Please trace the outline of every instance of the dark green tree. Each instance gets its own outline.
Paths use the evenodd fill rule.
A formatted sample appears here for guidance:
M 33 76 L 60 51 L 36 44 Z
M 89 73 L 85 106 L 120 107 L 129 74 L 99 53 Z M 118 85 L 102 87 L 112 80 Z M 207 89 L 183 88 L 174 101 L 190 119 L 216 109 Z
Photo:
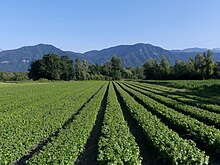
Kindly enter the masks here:
M 106 62 L 101 68 L 101 74 L 107 76 L 105 77 L 110 77 L 111 75 L 111 62 Z
M 44 78 L 50 80 L 71 80 L 73 76 L 72 67 L 73 69 L 72 62 L 67 56 L 63 56 L 60 58 L 55 54 L 51 53 L 51 54 L 44 55 L 42 59 L 37 60 L 33 62 L 32 63 L 30 67 L 28 75 L 30 79 L 37 80 L 41 79 L 39 78 Z
M 215 65 L 213 74 L 214 76 L 214 78 L 219 79 L 220 79 L 220 62 L 216 62 Z
M 212 57 L 212 53 L 209 49 L 207 52 L 207 55 L 205 57 L 205 67 L 204 65 L 205 73 L 205 77 L 209 79 L 210 78 L 212 78 L 214 71 L 214 63 Z
M 173 67 L 173 72 L 172 70 L 173 78 L 176 79 L 189 79 L 188 65 L 187 64 L 185 61 L 176 60 L 175 65 Z
M 137 78 L 138 79 L 144 79 L 144 72 L 143 67 L 140 66 L 136 68 L 135 71 Z
M 111 60 L 111 76 L 113 80 L 119 80 L 121 79 L 122 65 L 121 59 L 119 57 L 113 56 Z
M 82 71 L 81 67 L 81 63 L 80 58 L 76 58 L 75 60 L 74 67 L 74 75 L 76 80 L 80 80 L 81 78 L 81 69 Z
M 43 65 L 44 66 L 40 67 L 41 71 L 44 76 L 43 78 L 45 78 L 49 80 L 59 80 L 61 79 L 60 74 L 61 76 L 61 65 L 60 60 L 56 54 L 52 53 L 50 54 L 44 55 L 42 60 L 43 64 Z
M 159 67 L 160 65 L 160 75 L 161 79 L 169 79 L 170 71 L 171 73 L 170 69 L 170 65 L 165 55 L 162 55 L 162 57 Z
M 134 79 L 134 77 L 132 77 L 136 75 L 132 74 L 131 68 L 123 68 L 121 73 L 121 77 L 124 79 Z
M 60 64 L 61 62 L 61 74 L 60 76 L 62 80 L 68 81 L 73 79 L 73 61 L 68 58 L 70 57 L 66 56 L 62 56 L 61 59 Z
M 89 73 L 92 75 L 100 75 L 101 73 L 101 69 L 102 71 L 101 66 L 102 65 L 96 64 L 92 65 L 89 65 L 88 70 L 89 68 Z
M 33 62 L 32 63 L 29 70 L 28 77 L 31 79 L 35 80 L 39 80 L 40 78 L 44 78 L 45 76 L 43 73 L 45 69 L 44 70 L 44 65 L 42 60 L 38 59 L 40 60 L 37 60 Z
M 205 75 L 204 68 L 205 70 L 205 57 L 199 53 L 197 53 L 195 57 L 194 63 L 195 61 L 194 65 L 196 74 L 197 74 L 199 79 L 203 79 Z
M 146 63 L 143 65 L 143 69 L 144 75 L 146 79 L 159 79 L 160 75 L 159 70 L 159 66 L 158 62 L 156 58 L 152 59 L 153 58 L 148 58 L 150 59 L 147 59 Z

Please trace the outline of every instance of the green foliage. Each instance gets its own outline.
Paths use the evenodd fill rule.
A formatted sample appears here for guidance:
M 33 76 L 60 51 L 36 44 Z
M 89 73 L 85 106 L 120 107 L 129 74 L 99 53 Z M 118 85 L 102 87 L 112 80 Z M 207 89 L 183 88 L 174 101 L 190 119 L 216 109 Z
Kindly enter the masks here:
M 66 56 L 61 56 L 60 58 L 55 54 L 52 53 L 44 56 L 43 59 L 37 60 L 31 64 L 28 75 L 30 79 L 37 80 L 44 78 L 50 80 L 73 80 L 71 79 L 80 80 L 110 80 L 133 79 L 141 79 L 145 78 L 150 79 L 169 79 L 173 77 L 178 79 L 182 79 L 191 74 L 189 74 L 193 69 L 194 65 L 192 65 L 189 68 L 186 63 L 177 61 L 172 69 L 170 65 L 164 54 L 159 65 L 157 59 L 148 59 L 146 63 L 141 67 L 134 68 L 130 67 L 126 68 L 122 67 L 122 63 L 120 57 L 113 56 L 111 60 L 103 65 L 95 64 L 93 65 L 84 60 L 81 61 L 79 57 L 75 59 L 74 63 Z M 188 69 L 191 68 L 191 70 Z
M 173 76 L 177 79 L 186 79 L 184 78 L 188 77 L 189 73 L 187 64 L 186 62 L 177 60 L 175 63 L 175 65 L 173 67 L 173 73 L 172 71 Z
M 201 108 L 207 110 L 211 112 L 220 113 L 220 102 L 217 100 L 206 97 L 202 97 L 197 95 L 189 94 L 186 92 L 180 92 L 180 90 L 178 89 L 156 85 L 143 83 L 132 83 L 132 85 L 134 85 L 148 91 L 152 91 L 152 92 L 168 97 L 186 104 Z
M 169 60 L 167 60 L 165 55 L 163 55 L 161 60 L 159 70 L 161 71 L 159 71 L 161 75 L 161 79 L 169 79 L 169 76 L 171 72 L 170 65 L 168 61 Z
M 128 86 L 141 93 L 146 95 L 155 100 L 184 114 L 189 115 L 192 117 L 197 119 L 208 125 L 212 125 L 216 127 L 216 128 L 220 128 L 220 114 L 213 113 L 194 106 L 188 105 L 179 101 L 176 100 L 185 100 L 183 99 L 179 99 L 174 96 L 173 96 L 170 94 L 165 94 L 157 90 L 146 88 L 140 89 L 139 86 Z M 219 107 L 215 107 L 217 108 L 213 111 L 220 113 Z
M 197 53 L 197 55 L 195 57 L 195 62 L 194 60 L 195 64 L 194 63 L 196 73 L 201 77 L 199 78 L 204 78 L 204 74 L 205 64 L 205 57 L 199 53 Z
M 100 81 L 101 82 L 72 82 L 40 83 L 17 83 L 1 89 L 1 94 L 5 97 L 0 97 L 0 128 L 1 132 L 0 137 L 0 162 L 9 162 L 5 164 L 13 164 L 13 162 L 29 152 L 40 142 L 47 138 L 50 134 L 62 126 L 69 117 L 79 108 L 105 83 Z M 100 106 L 100 102 L 96 102 L 97 106 Z
M 121 80 L 122 78 L 127 79 L 141 79 L 144 77 L 143 74 L 143 69 L 142 67 L 134 68 L 131 67 L 127 68 L 123 68 L 121 63 L 121 59 L 119 57 L 113 56 L 111 60 L 112 61 L 107 62 L 103 65 L 95 64 L 88 64 L 88 62 L 86 61 L 81 61 L 78 57 L 75 61 L 74 66 L 74 79 L 77 80 Z
M 179 93 L 183 90 L 151 84 L 130 82 L 111 82 L 108 90 L 107 103 L 104 118 L 98 145 L 99 145 L 97 158 L 100 164 L 141 164 L 140 152 L 139 148 L 134 139 L 124 118 L 115 90 L 119 93 L 120 100 L 123 104 L 125 109 L 141 127 L 145 137 L 155 153 L 165 162 L 175 165 L 208 164 L 209 158 L 205 153 L 219 155 L 220 151 L 220 135 L 219 124 L 220 104 L 218 100 L 186 93 Z M 27 163 L 32 164 L 74 164 L 79 155 L 83 152 L 86 143 L 94 126 L 101 103 L 107 87 L 107 82 L 95 81 L 55 82 L 48 81 L 47 83 L 37 83 L 33 82 L 17 83 L 1 83 L 0 88 L 1 92 L 0 103 L 0 164 L 13 164 L 18 159 L 29 152 L 56 130 L 60 130 L 58 136 L 53 138 L 41 151 L 34 154 Z M 61 126 L 93 95 L 95 96 L 74 117 L 66 127 Z M 204 152 L 197 148 L 199 145 Z
M 151 112 L 163 120 L 173 129 L 178 132 L 184 133 L 186 134 L 190 134 L 196 142 L 204 146 L 205 150 L 210 153 L 214 153 L 219 154 L 220 152 L 220 131 L 212 126 L 208 126 L 202 122 L 191 117 L 183 114 L 176 111 L 176 107 L 175 109 L 169 108 L 163 104 L 160 103 L 153 99 L 152 98 L 153 98 L 153 94 L 151 94 L 152 99 L 148 96 L 144 95 L 139 92 L 127 87 L 123 87 L 127 90 L 135 96 L 133 97 L 139 98 L 144 104 L 144 105 L 148 107 Z M 155 95 L 154 99 L 155 98 L 160 97 Z
M 147 59 L 146 63 L 143 65 L 144 73 L 146 79 L 156 79 L 154 80 L 161 79 L 205 79 L 216 78 L 220 78 L 218 63 L 214 64 L 212 57 L 212 53 L 209 49 L 206 56 L 206 52 L 202 55 L 198 52 L 194 59 L 191 56 L 188 62 L 177 60 L 172 68 L 167 60 L 165 55 L 163 55 L 159 65 L 156 59 Z
M 51 54 L 44 55 L 42 59 L 37 60 L 32 63 L 28 74 L 29 78 L 34 80 L 38 80 L 41 78 L 45 78 L 49 80 L 69 80 L 73 79 L 73 62 L 67 56 L 63 56 L 59 58 L 56 54 L 51 53 Z
M 73 64 L 72 60 L 69 59 L 68 56 L 61 56 L 60 61 L 60 66 L 61 64 L 60 68 L 61 66 L 60 73 L 61 71 L 60 79 L 63 80 L 67 81 L 73 79 Z
M 179 80 L 155 80 L 157 81 L 151 80 L 144 80 L 139 82 L 145 82 L 153 84 L 157 84 L 169 87 L 185 89 L 191 90 L 195 92 L 204 91 L 207 89 L 212 88 L 212 86 L 215 86 L 220 84 L 220 80 L 213 79 L 211 80 Z M 220 92 L 220 88 L 219 90 L 218 88 L 216 92 Z
M 85 61 L 84 60 L 81 62 L 80 58 L 76 58 L 74 65 L 74 79 L 77 80 L 88 80 L 90 76 L 89 75 L 89 70 L 88 70 L 89 68 L 88 63 Z
M 15 73 L 9 72 L 0 72 L 0 81 L 24 81 L 28 80 L 28 74 L 24 72 L 25 73 L 21 72 L 13 72 Z
M 208 156 L 205 155 L 205 153 L 199 150 L 194 142 L 190 140 L 185 140 L 181 138 L 178 134 L 170 129 L 155 116 L 150 113 L 150 109 L 146 109 L 139 104 L 120 87 L 117 85 L 117 89 L 122 97 L 129 111 L 135 119 L 143 129 L 145 133 L 146 137 L 152 145 L 160 154 L 165 160 L 169 160 L 171 164 L 177 165 L 204 164 L 208 164 Z M 143 96 L 137 92 L 122 85 L 123 88 L 131 92 L 136 96 L 143 100 L 146 103 L 147 99 L 144 100 Z M 148 100 L 148 104 L 156 111 L 158 109 L 162 107 L 157 104 L 154 104 L 152 100 Z M 166 110 L 168 114 L 170 112 Z
M 31 164 L 74 164 L 74 163 L 80 154 L 83 150 L 88 138 L 89 138 L 90 134 L 95 123 L 99 108 L 105 92 L 107 87 L 107 83 L 106 82 L 103 88 L 95 95 L 73 120 L 65 129 L 61 129 L 61 130 L 58 137 L 51 142 L 44 150 L 34 156 L 29 162 Z
M 148 60 L 147 58 L 147 62 L 143 65 L 145 78 L 148 79 L 159 79 L 159 67 L 158 62 L 156 58 L 154 59 L 149 58 Z
M 107 99 L 107 104 L 103 123 L 101 137 L 100 136 L 99 146 L 99 150 L 98 161 L 102 164 L 132 164 L 136 165 L 141 164 L 140 153 L 139 149 L 136 143 L 134 138 L 131 134 L 129 130 L 128 126 L 125 120 L 124 119 L 122 111 L 119 103 L 118 103 L 116 94 L 113 87 L 112 82 L 109 87 Z
M 111 60 L 111 64 L 110 62 L 111 68 L 111 76 L 113 80 L 119 80 L 121 79 L 122 65 L 121 59 L 119 57 L 113 56 Z
M 214 78 L 220 78 L 220 62 L 216 62 L 213 70 Z
M 206 78 L 212 78 L 214 71 L 214 65 L 215 67 L 212 57 L 212 53 L 209 49 L 207 52 L 207 55 L 205 57 L 205 68 Z

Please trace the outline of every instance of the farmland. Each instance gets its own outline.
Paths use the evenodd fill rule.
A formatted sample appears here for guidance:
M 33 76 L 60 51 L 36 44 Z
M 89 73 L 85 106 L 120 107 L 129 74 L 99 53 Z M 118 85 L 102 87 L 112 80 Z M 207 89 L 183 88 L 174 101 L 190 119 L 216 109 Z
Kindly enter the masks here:
M 209 164 L 213 165 L 220 164 L 219 156 L 220 152 L 220 101 L 217 96 L 213 97 L 202 92 L 196 92 L 196 83 L 191 85 L 187 84 L 183 85 L 181 81 L 176 85 L 172 82 L 167 83 L 150 81 L 142 82 L 120 81 L 117 82 L 98 81 L 75 81 L 71 82 L 55 82 L 35 83 L 31 82 L 21 83 L 0 83 L 0 165 L 17 164 L 104 164 L 140 164 L 155 165 L 160 164 L 164 165 L 175 164 L 173 165 Z M 208 86 L 215 85 L 214 82 L 210 82 Z M 202 83 L 198 88 L 206 86 Z

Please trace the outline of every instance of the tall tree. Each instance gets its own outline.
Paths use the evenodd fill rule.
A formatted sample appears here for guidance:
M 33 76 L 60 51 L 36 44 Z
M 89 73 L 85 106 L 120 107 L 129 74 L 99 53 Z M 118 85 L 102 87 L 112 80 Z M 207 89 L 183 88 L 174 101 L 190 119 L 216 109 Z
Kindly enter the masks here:
M 164 79 L 168 79 L 171 71 L 170 70 L 170 65 L 165 55 L 162 55 L 162 58 L 160 64 L 160 70 L 161 78 Z
M 173 67 L 173 78 L 176 79 L 189 79 L 189 75 L 187 63 L 184 61 L 176 60 L 175 65 Z
M 204 71 L 205 65 L 205 59 L 204 55 L 202 55 L 199 53 L 197 53 L 195 57 L 194 63 L 195 62 L 194 64 L 195 70 L 198 76 L 203 79 L 205 75 Z
M 212 53 L 209 49 L 207 52 L 207 55 L 205 57 L 205 66 L 204 67 L 206 75 L 206 78 L 212 78 L 214 70 L 214 63 L 212 57 Z
M 156 58 L 152 59 L 153 58 L 148 58 L 150 59 L 147 59 L 146 63 L 143 65 L 143 69 L 144 75 L 146 79 L 159 79 L 160 75 L 159 70 L 159 66 L 158 62 Z
M 106 62 L 101 68 L 101 74 L 106 76 L 109 77 L 111 76 L 111 62 Z
M 50 80 L 60 80 L 61 70 L 60 71 L 61 66 L 60 64 L 60 60 L 56 54 L 52 53 L 50 54 L 44 55 L 42 60 L 43 62 L 44 72 L 41 72 L 44 74 L 44 78 L 46 78 Z
M 111 75 L 113 80 L 120 80 L 121 79 L 122 65 L 121 59 L 119 57 L 113 56 L 111 60 Z
M 89 71 L 89 67 L 88 62 L 84 60 L 81 62 L 80 58 L 76 58 L 75 60 L 74 69 L 74 75 L 76 80 L 86 80 L 90 78 Z
M 60 64 L 61 62 L 61 79 L 66 81 L 74 79 L 73 78 L 73 61 L 68 58 L 70 57 L 66 56 L 62 56 L 61 59 Z
M 143 67 L 140 66 L 136 68 L 136 74 L 138 79 L 144 79 L 144 74 Z
M 197 75 L 195 69 L 195 61 L 191 56 L 187 65 L 188 77 L 190 79 L 197 79 L 198 76 Z
M 33 62 L 32 63 L 29 70 L 28 76 L 30 79 L 37 80 L 44 77 L 43 73 L 45 69 L 44 69 L 43 65 L 43 61 L 41 60 L 37 60 Z
M 74 67 L 74 75 L 76 80 L 80 80 L 81 78 L 81 65 L 80 58 L 76 58 L 75 60 Z

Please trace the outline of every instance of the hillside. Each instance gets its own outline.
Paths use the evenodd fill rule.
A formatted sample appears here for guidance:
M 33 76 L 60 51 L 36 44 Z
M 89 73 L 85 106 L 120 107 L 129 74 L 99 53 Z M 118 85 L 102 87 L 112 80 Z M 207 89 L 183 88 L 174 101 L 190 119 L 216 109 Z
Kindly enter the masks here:
M 166 50 L 160 47 L 155 46 L 148 44 L 139 43 L 134 45 L 123 45 L 112 47 L 106 49 L 89 51 L 85 53 L 77 53 L 69 51 L 64 51 L 51 45 L 40 44 L 35 46 L 26 46 L 18 49 L 10 50 L 0 51 L 0 71 L 13 72 L 23 72 L 27 71 L 32 61 L 43 57 L 43 55 L 50 53 L 54 53 L 60 56 L 64 55 L 68 55 L 73 60 L 77 57 L 86 60 L 90 63 L 94 64 L 95 63 L 99 64 L 103 64 L 111 59 L 115 55 L 121 58 L 123 66 L 127 67 L 130 66 L 135 67 L 140 66 L 144 64 L 148 58 L 156 58 L 160 60 L 162 55 L 166 55 L 167 58 L 170 64 L 174 64 L 175 60 L 178 59 L 186 61 L 188 60 L 190 56 L 195 56 L 197 52 L 202 53 L 208 49 L 195 48 L 191 48 L 182 50 Z M 220 53 L 219 49 L 213 49 L 213 57 L 215 61 L 220 61 Z
M 140 66 L 144 64 L 148 58 L 156 58 L 159 60 L 160 60 L 162 55 L 166 55 L 166 56 L 169 61 L 169 62 L 174 63 L 175 59 L 170 52 L 159 47 L 154 46 L 149 44 L 137 44 L 133 45 L 124 45 L 113 47 L 99 51 L 91 51 L 86 53 L 82 55 L 82 58 L 84 58 L 89 61 L 93 63 L 97 63 L 101 64 L 111 59 L 114 54 L 122 59 L 122 64 L 127 67 L 129 66 L 133 66 L 135 67 Z
M 76 56 L 77 55 L 73 52 L 66 52 L 51 45 L 39 44 L 40 45 L 32 46 L 27 46 L 17 49 L 13 50 L 9 50 L 0 52 L 0 71 L 13 72 L 24 72 L 28 70 L 28 66 L 29 67 L 31 62 L 37 59 L 39 59 L 43 57 L 43 55 L 50 53 L 54 53 L 59 55 L 60 56 L 64 55 L 68 55 L 72 58 L 75 58 Z

